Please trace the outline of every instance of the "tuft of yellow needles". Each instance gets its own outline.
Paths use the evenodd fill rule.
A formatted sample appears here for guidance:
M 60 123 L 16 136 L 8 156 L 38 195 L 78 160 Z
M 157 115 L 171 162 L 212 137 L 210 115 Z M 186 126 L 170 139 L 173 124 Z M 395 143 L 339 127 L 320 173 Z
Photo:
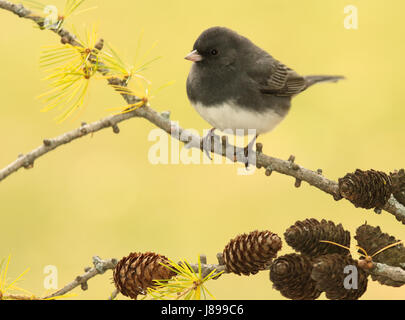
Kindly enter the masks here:
M 175 277 L 167 280 L 155 280 L 156 286 L 149 288 L 147 292 L 150 297 L 155 300 L 171 300 L 175 299 L 178 300 L 182 299 L 187 300 L 196 300 L 207 299 L 207 295 L 214 299 L 215 299 L 206 286 L 206 282 L 214 278 L 219 277 L 217 276 L 223 272 L 217 273 L 215 269 L 203 278 L 200 258 L 198 258 L 198 272 L 195 272 L 188 263 L 189 262 L 184 261 L 178 264 L 170 260 L 169 261 L 169 265 L 162 264 L 177 274 Z
M 74 46 L 68 43 L 64 45 L 50 47 L 43 50 L 40 59 L 40 67 L 50 74 L 44 79 L 50 81 L 51 90 L 37 97 L 45 102 L 45 106 L 41 111 L 45 112 L 56 108 L 65 110 L 57 119 L 58 123 L 63 121 L 83 105 L 89 88 L 90 80 L 95 76 L 100 65 L 100 51 L 97 47 L 97 33 L 94 25 L 93 28 L 86 30 L 86 36 L 84 40 L 78 38 L 77 40 L 82 46 Z

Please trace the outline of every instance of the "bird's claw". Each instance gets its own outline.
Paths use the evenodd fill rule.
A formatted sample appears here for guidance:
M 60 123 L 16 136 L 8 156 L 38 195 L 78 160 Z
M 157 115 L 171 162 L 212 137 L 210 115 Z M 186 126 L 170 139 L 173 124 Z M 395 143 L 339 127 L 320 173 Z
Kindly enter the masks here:
M 255 144 L 257 136 L 244 148 L 244 152 L 245 162 L 244 162 L 246 170 L 248 170 L 249 165 L 251 164 L 255 166 L 256 164 L 256 151 L 252 149 Z
M 212 160 L 212 158 L 210 154 L 212 151 L 212 146 L 215 145 L 215 142 L 220 140 L 219 136 L 215 135 L 214 130 L 215 132 L 215 128 L 211 128 L 208 133 L 202 138 L 201 143 L 201 149 L 204 150 L 205 153 L 210 160 Z

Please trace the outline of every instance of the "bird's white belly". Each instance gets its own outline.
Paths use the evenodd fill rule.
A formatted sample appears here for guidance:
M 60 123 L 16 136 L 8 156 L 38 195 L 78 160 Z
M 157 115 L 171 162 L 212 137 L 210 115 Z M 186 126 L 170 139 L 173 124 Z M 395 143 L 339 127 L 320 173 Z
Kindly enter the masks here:
M 252 111 L 242 108 L 231 102 L 230 102 L 208 107 L 203 106 L 199 103 L 193 104 L 193 106 L 200 115 L 210 124 L 215 128 L 223 131 L 227 129 L 233 130 L 234 134 L 241 134 L 246 135 L 248 130 L 252 129 L 256 130 L 256 134 L 261 134 L 270 131 L 280 123 L 283 117 L 274 111 L 270 109 L 260 113 L 253 110 Z

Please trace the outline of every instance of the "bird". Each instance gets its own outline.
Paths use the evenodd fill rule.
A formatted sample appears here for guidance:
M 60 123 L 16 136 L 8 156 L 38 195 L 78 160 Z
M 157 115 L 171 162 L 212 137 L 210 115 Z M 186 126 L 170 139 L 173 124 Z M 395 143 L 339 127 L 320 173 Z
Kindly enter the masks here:
M 317 83 L 324 82 L 335 82 L 345 78 L 339 75 L 314 75 L 302 76 L 284 64 L 256 45 L 249 39 L 226 27 L 216 26 L 207 29 L 201 33 L 194 43 L 192 51 L 184 57 L 192 63 L 186 82 L 187 95 L 191 104 L 201 117 L 213 127 L 203 139 L 203 148 L 208 157 L 211 150 L 210 143 L 216 129 L 221 131 L 230 130 L 236 135 L 246 135 L 250 132 L 255 131 L 254 137 L 245 148 L 245 154 L 250 153 L 258 136 L 274 129 L 286 116 L 290 110 L 292 98 Z

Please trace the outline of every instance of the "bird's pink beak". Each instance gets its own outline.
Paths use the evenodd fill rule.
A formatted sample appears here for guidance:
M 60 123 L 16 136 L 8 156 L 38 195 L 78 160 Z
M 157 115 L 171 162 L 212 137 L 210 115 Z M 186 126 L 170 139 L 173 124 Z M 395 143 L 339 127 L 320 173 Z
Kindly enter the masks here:
M 198 52 L 197 50 L 194 50 L 188 54 L 185 58 L 187 60 L 189 60 L 193 62 L 197 62 L 202 60 L 203 58 Z

